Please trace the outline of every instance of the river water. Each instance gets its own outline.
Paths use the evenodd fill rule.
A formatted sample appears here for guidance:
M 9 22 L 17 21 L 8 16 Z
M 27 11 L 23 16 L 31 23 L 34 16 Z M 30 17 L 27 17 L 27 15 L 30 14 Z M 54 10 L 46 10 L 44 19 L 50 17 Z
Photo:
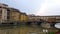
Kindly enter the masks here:
M 18 26 L 0 26 L 0 34 L 45 34 L 49 32 L 54 32 L 59 30 L 52 28 L 53 29 L 49 29 L 43 28 L 37 25 L 20 25 Z M 46 31 L 45 32 L 45 30 L 46 30 Z

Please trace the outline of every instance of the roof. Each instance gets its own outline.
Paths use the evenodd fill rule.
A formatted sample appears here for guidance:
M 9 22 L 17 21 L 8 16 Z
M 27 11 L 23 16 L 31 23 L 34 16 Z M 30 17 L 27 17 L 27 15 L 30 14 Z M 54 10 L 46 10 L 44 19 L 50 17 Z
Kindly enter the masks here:
M 18 9 L 9 7 L 9 9 L 14 10 L 20 13 L 21 13 L 19 9 L 18 11 Z
M 9 6 L 7 4 L 1 3 L 0 4 L 0 5 Z
M 31 16 L 34 17 L 60 17 L 60 15 L 51 15 L 49 16 Z

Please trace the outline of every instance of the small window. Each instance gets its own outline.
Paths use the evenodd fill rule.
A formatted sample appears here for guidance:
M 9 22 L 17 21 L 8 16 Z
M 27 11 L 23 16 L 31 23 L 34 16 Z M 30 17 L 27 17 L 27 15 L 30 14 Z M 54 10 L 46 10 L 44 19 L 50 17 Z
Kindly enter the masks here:
M 0 13 L 2 13 L 2 10 L 0 10 Z
M 10 11 L 8 8 L 7 11 Z
M 7 15 L 7 19 L 10 19 L 9 15 L 8 17 Z
M 0 6 L 0 8 L 1 8 L 1 7 Z

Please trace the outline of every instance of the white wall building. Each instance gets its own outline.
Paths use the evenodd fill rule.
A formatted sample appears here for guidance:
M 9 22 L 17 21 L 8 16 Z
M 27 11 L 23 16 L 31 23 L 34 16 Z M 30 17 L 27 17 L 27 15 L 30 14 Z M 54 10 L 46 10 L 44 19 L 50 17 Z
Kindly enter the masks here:
M 5 22 L 7 19 L 7 11 L 8 5 L 0 3 L 0 10 L 1 14 L 0 12 L 1 15 L 0 22 Z

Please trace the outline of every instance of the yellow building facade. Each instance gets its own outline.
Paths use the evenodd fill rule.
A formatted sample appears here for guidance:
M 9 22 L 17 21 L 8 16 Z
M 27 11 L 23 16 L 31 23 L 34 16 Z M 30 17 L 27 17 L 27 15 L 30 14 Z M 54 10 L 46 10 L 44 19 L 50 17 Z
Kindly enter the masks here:
M 20 18 L 20 14 L 19 10 L 15 9 L 11 9 L 10 14 L 10 20 L 16 22 L 17 22 L 21 19 L 18 18 Z
M 25 13 L 21 13 L 20 20 L 22 22 L 27 22 L 28 18 L 28 17 Z
M 27 22 L 28 18 L 29 17 L 25 14 L 27 13 L 23 13 L 16 9 L 12 8 L 10 10 L 10 20 L 14 22 Z

